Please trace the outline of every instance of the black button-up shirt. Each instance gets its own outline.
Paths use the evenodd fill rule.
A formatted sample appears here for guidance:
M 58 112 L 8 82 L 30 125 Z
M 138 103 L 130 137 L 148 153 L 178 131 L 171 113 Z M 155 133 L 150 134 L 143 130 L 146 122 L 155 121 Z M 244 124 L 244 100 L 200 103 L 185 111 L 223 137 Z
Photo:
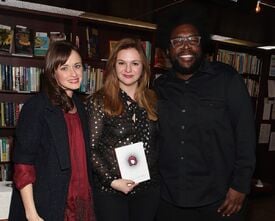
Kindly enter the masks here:
M 206 205 L 224 198 L 229 187 L 244 193 L 248 193 L 250 189 L 250 181 L 254 170 L 255 160 L 255 139 L 254 116 L 251 105 L 251 101 L 242 77 L 230 66 L 218 62 L 212 63 L 204 62 L 199 71 L 186 81 L 177 78 L 175 72 L 172 71 L 156 80 L 155 85 L 159 98 L 159 113 L 160 135 L 158 142 L 160 150 L 160 170 L 162 178 L 162 197 L 169 202 L 179 206 L 189 207 Z

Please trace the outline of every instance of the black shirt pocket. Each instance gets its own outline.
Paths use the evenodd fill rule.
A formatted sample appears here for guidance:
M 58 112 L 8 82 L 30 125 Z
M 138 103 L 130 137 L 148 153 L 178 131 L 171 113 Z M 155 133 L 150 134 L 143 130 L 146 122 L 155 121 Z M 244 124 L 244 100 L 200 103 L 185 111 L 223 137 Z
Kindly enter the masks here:
M 216 98 L 200 98 L 200 103 L 199 108 L 200 106 L 199 114 L 200 124 L 204 125 L 213 126 L 223 122 L 226 107 L 224 99 Z

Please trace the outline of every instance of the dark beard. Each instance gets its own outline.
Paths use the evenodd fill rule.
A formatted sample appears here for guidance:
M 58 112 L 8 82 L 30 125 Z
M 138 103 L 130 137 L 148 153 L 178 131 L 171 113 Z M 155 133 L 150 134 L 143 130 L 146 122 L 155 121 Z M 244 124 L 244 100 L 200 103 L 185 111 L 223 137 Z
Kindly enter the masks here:
M 182 75 L 191 75 L 198 71 L 199 68 L 202 62 L 203 58 L 203 56 L 199 56 L 192 65 L 188 68 L 182 67 L 179 63 L 177 59 L 172 60 L 172 63 L 173 67 L 176 71 L 178 73 Z

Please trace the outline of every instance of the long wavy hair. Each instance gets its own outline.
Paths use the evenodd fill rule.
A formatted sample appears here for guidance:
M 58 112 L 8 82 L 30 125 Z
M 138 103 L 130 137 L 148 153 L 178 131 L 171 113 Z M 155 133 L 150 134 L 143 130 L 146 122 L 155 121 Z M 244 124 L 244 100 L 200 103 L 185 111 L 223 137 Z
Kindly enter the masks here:
M 110 54 L 106 67 L 106 74 L 105 81 L 103 87 L 94 95 L 95 99 L 99 94 L 99 97 L 103 97 L 104 112 L 111 116 L 116 116 L 121 114 L 124 110 L 123 104 L 119 94 L 120 91 L 119 82 L 116 71 L 116 66 L 117 56 L 120 51 L 126 49 L 133 48 L 137 50 L 141 58 L 143 69 L 141 76 L 138 82 L 138 86 L 135 93 L 135 99 L 139 106 L 145 108 L 148 115 L 148 119 L 153 120 L 157 120 L 156 107 L 157 98 L 155 92 L 149 89 L 150 76 L 151 74 L 150 69 L 146 55 L 144 49 L 140 40 L 136 39 L 128 38 L 124 38 L 119 41 L 114 48 Z
M 56 80 L 55 75 L 57 68 L 61 65 L 65 64 L 71 54 L 72 51 L 76 51 L 79 54 L 78 48 L 71 43 L 67 41 L 58 41 L 51 43 L 46 55 L 45 60 L 45 69 L 44 73 L 42 77 L 43 81 L 43 90 L 48 96 L 52 104 L 59 107 L 66 112 L 67 112 L 73 109 L 74 105 L 72 98 L 67 95 L 64 89 L 59 86 Z

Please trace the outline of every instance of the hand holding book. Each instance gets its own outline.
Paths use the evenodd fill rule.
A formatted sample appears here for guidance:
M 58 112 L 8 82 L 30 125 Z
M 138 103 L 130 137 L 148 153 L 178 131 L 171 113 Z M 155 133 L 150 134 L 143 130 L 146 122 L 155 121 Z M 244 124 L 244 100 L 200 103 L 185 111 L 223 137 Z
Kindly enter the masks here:
M 139 184 L 134 182 L 134 181 L 126 179 L 117 179 L 113 181 L 112 180 L 111 187 L 114 189 L 118 191 L 120 191 L 124 193 L 124 194 L 128 194 L 130 192 L 134 189 L 134 187 L 138 185 Z

